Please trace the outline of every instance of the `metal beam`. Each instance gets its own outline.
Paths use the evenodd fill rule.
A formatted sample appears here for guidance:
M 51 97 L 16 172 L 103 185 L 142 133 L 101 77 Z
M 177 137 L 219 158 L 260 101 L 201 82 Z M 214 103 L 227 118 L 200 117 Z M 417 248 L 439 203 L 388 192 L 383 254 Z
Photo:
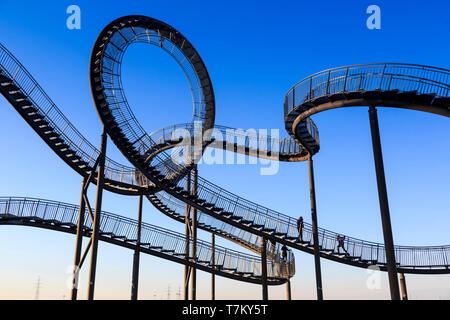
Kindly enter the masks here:
M 289 278 L 288 281 L 286 283 L 286 288 L 287 300 L 292 300 L 291 289 L 291 283 Z
M 392 300 L 400 300 L 400 295 L 398 283 L 397 271 L 393 237 L 390 216 L 387 192 L 383 160 L 382 152 L 377 113 L 377 109 L 373 106 L 369 106 L 369 112 L 370 126 L 372 139 L 373 151 L 376 174 L 378 190 L 379 202 L 383 231 L 385 249 L 386 253 L 386 265 L 388 273 L 391 297 Z
M 406 283 L 406 279 L 404 274 L 402 273 L 399 274 L 400 284 L 401 290 L 402 300 L 408 300 L 407 288 Z
M 195 264 L 197 260 L 197 209 L 193 206 L 192 215 L 192 259 Z M 191 273 L 191 300 L 196 300 L 196 286 L 197 282 L 196 275 L 196 267 L 194 266 Z M 192 171 L 192 195 L 196 195 L 198 186 L 198 174 L 197 165 L 194 165 Z
M 100 159 L 98 167 L 97 186 L 96 202 L 95 207 L 93 228 L 92 237 L 92 241 L 91 260 L 89 276 L 88 300 L 94 300 L 94 295 L 95 282 L 97 259 L 98 243 L 99 235 L 101 212 L 102 202 L 102 198 L 104 182 L 104 173 L 106 152 L 107 142 L 107 136 L 104 126 L 103 131 L 101 136 Z
M 190 255 L 190 235 L 191 231 L 190 222 L 190 213 L 191 209 L 190 205 L 186 203 L 185 224 L 185 257 L 186 261 L 189 261 Z M 186 263 L 185 267 L 184 280 L 184 300 L 189 300 L 189 286 L 190 272 L 190 268 Z M 186 177 L 186 190 L 189 194 L 191 191 L 191 173 L 189 170 Z
M 312 228 L 314 252 L 315 270 L 316 280 L 317 300 L 323 300 L 322 281 L 321 273 L 320 256 L 320 252 L 318 236 L 318 227 L 317 216 L 316 203 L 315 186 L 314 171 L 312 155 L 310 154 L 308 161 L 309 174 L 310 194 L 311 208 Z
M 143 196 L 141 193 L 139 196 L 138 212 L 137 231 L 136 243 L 137 245 L 135 251 L 134 249 L 133 261 L 132 284 L 131 300 L 137 300 L 138 296 L 139 269 L 140 259 L 140 246 L 141 238 L 142 216 Z
M 262 300 L 268 300 L 268 295 L 267 274 L 267 240 L 265 237 L 261 237 L 261 270 L 262 290 Z
M 214 270 L 215 266 L 215 236 L 213 232 L 211 235 L 211 264 L 213 271 L 211 274 L 211 300 L 215 300 L 215 274 Z
M 82 242 L 83 234 L 83 230 L 85 215 L 84 189 L 87 179 L 88 178 L 84 177 L 82 183 L 79 211 L 77 228 L 76 241 L 74 263 L 74 267 L 73 271 L 72 284 L 71 297 L 72 301 L 77 299 L 78 286 L 79 274 L 79 265 L 81 257 Z

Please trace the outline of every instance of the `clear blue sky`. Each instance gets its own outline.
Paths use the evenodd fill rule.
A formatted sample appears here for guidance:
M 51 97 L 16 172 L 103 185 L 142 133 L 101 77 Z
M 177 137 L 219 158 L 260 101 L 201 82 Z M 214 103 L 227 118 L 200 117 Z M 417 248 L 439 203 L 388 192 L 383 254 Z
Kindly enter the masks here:
M 351 64 L 377 62 L 406 62 L 449 68 L 450 3 L 446 1 L 248 1 L 173 1 L 169 4 L 159 1 L 128 1 L 113 3 L 106 1 L 40 1 L 36 3 L 0 0 L 0 40 L 27 68 L 58 106 L 83 134 L 98 146 L 101 127 L 91 98 L 88 76 L 89 56 L 97 35 L 107 23 L 123 15 L 142 14 L 167 22 L 185 35 L 199 52 L 207 67 L 213 82 L 216 98 L 216 123 L 239 128 L 279 128 L 284 136 L 283 97 L 292 85 L 308 75 L 328 68 Z M 449 185 L 450 132 L 448 118 L 412 111 L 380 109 L 379 116 L 395 244 L 405 245 L 436 245 L 449 243 L 450 210 Z M 371 146 L 367 108 L 348 108 L 319 114 L 313 117 L 320 130 L 321 149 L 315 160 L 319 226 L 363 239 L 382 242 L 381 228 Z M 81 178 L 54 154 L 5 100 L 0 97 L 0 182 L 0 195 L 39 197 L 73 203 L 79 202 Z M 69 297 L 66 282 L 70 277 L 69 268 L 73 261 L 75 237 L 45 230 L 19 227 L 0 227 L 0 298 L 34 298 L 36 280 L 40 276 L 42 283 L 40 298 L 60 299 Z M 124 60 L 124 84 L 131 106 L 146 129 L 151 131 L 167 125 L 191 121 L 192 106 L 188 88 L 183 74 L 174 61 L 153 47 L 135 46 L 130 49 Z M 200 166 L 200 174 L 235 193 L 294 217 L 302 215 L 309 221 L 309 194 L 306 163 L 281 163 L 279 174 L 272 176 L 259 176 L 259 166 Z M 132 252 L 106 244 L 100 244 L 96 298 L 128 299 L 130 291 Z M 385 298 L 389 297 L 386 277 L 383 273 L 381 290 L 370 290 L 366 288 L 367 271 L 322 260 L 324 298 Z M 140 297 L 150 299 L 167 298 L 168 285 L 173 299 L 183 281 L 183 266 L 145 255 L 142 259 Z M 407 276 L 410 298 L 450 298 L 450 276 Z M 292 282 L 294 299 L 315 299 L 313 258 L 299 251 L 296 255 L 297 273 Z M 261 287 L 218 278 L 217 298 L 260 298 Z M 135 218 L 138 200 L 105 192 L 103 209 Z M 144 214 L 145 221 L 183 232 L 184 228 L 146 204 Z M 66 7 L 75 3 L 81 7 L 81 30 L 67 30 L 66 25 Z M 381 30 L 368 30 L 366 9 L 371 3 L 381 7 Z M 199 297 L 209 299 L 209 275 L 199 272 Z M 284 287 L 269 289 L 270 298 L 285 298 Z M 87 271 L 83 270 L 80 297 L 86 297 Z M 107 153 L 116 160 L 127 162 L 112 146 Z M 224 239 L 219 244 L 236 248 Z M 201 232 L 200 237 L 209 241 L 209 235 Z

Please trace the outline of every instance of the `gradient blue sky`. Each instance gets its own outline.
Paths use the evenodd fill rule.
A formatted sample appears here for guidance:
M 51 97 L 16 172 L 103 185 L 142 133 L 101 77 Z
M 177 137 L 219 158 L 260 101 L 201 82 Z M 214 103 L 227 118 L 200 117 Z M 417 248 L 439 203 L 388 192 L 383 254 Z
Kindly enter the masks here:
M 172 1 L 169 5 L 161 1 L 38 1 L 0 1 L 0 40 L 27 68 L 58 106 L 86 137 L 98 146 L 101 127 L 91 99 L 88 76 L 88 66 L 91 49 L 99 32 L 113 19 L 130 14 L 143 14 L 167 22 L 183 33 L 194 45 L 204 60 L 213 82 L 216 98 L 216 123 L 239 128 L 279 128 L 283 136 L 283 96 L 292 85 L 308 75 L 331 67 L 368 62 L 406 62 L 449 68 L 450 3 L 446 1 L 221 1 Z M 405 245 L 436 245 L 449 243 L 450 210 L 449 183 L 450 134 L 448 119 L 431 114 L 391 109 L 379 109 L 379 116 L 395 244 Z M 317 114 L 314 119 L 320 130 L 321 149 L 315 160 L 319 226 L 366 240 L 383 242 L 370 137 L 367 108 L 349 108 Z M 54 154 L 5 100 L 0 97 L 0 168 L 0 195 L 39 197 L 78 204 L 81 178 Z M 66 284 L 70 276 L 75 240 L 74 236 L 38 229 L 6 226 L 0 228 L 0 299 L 34 299 L 37 278 L 41 278 L 40 298 L 66 299 L 69 293 Z M 128 51 L 124 61 L 124 84 L 130 104 L 145 128 L 151 131 L 166 125 L 191 121 L 192 106 L 189 90 L 183 74 L 174 61 L 155 48 L 137 45 Z M 258 165 L 224 166 L 200 166 L 200 174 L 218 184 L 247 198 L 294 217 L 302 215 L 310 222 L 307 163 L 281 163 L 278 175 L 260 177 Z M 367 271 L 322 260 L 324 297 L 330 299 L 383 299 L 389 297 L 386 275 L 381 273 L 382 283 L 380 290 L 369 290 L 366 285 Z M 96 298 L 128 300 L 130 292 L 132 251 L 100 243 L 96 293 Z M 168 286 L 173 300 L 183 281 L 183 266 L 149 256 L 142 256 L 140 297 L 148 299 L 167 298 Z M 410 299 L 450 299 L 450 276 L 407 276 Z M 314 266 L 312 256 L 296 252 L 296 273 L 292 282 L 294 299 L 315 299 Z M 261 298 L 261 287 L 217 278 L 217 298 Z M 105 210 L 132 217 L 136 217 L 137 199 L 106 193 L 103 206 Z M 144 221 L 183 232 L 184 228 L 145 203 Z M 81 30 L 67 30 L 66 25 L 66 7 L 72 4 L 80 5 L 82 18 Z M 381 30 L 368 30 L 366 9 L 371 3 L 381 7 Z M 209 299 L 209 275 L 199 271 L 199 298 Z M 269 288 L 270 299 L 285 299 L 285 287 Z M 87 268 L 82 273 L 80 298 L 86 297 Z M 112 146 L 107 152 L 114 159 L 127 162 Z M 200 231 L 200 237 L 209 241 L 209 234 Z M 219 244 L 237 248 L 221 238 Z

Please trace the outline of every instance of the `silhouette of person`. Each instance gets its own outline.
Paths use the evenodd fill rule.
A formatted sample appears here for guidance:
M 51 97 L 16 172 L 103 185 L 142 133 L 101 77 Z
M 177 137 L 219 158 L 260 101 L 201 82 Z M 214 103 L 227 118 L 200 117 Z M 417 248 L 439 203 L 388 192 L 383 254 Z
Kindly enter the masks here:
M 302 241 L 303 241 L 303 226 L 304 228 L 303 218 L 304 217 L 300 216 L 297 221 L 297 227 L 299 234 L 299 240 Z
M 338 246 L 337 244 L 337 249 L 338 253 L 340 253 L 340 249 L 341 247 L 347 256 L 348 254 L 348 253 L 344 246 L 344 244 L 345 236 L 342 236 L 338 235 L 337 238 Z
M 287 249 L 286 245 L 283 245 L 281 251 L 282 249 L 282 258 L 283 260 L 287 260 Z

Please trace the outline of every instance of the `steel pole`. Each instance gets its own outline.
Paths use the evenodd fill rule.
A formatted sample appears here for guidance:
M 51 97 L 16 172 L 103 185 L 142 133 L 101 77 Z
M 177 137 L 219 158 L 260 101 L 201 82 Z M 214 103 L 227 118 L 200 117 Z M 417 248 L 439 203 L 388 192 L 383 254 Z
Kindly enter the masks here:
M 286 283 L 286 288 L 287 300 L 292 300 L 291 289 L 291 283 L 289 279 L 288 280 Z
M 193 263 L 197 263 L 197 210 L 194 206 L 192 209 L 192 259 Z M 191 300 L 196 300 L 196 285 L 197 281 L 196 276 L 196 267 L 193 266 L 191 269 Z M 192 195 L 197 195 L 198 179 L 198 174 L 197 165 L 194 165 L 192 172 L 193 173 L 192 178 L 193 179 L 192 184 Z
M 84 177 L 82 183 L 80 202 L 78 220 L 77 226 L 76 243 L 75 251 L 74 264 L 72 284 L 71 299 L 76 301 L 77 297 L 78 288 L 79 272 L 79 267 L 81 256 L 82 243 L 83 233 L 83 229 L 85 217 L 85 213 L 86 207 L 85 209 L 84 192 L 84 188 L 87 181 L 87 177 Z
M 261 237 L 261 269 L 262 289 L 262 300 L 268 300 L 268 295 L 267 274 L 267 241 L 265 237 Z
M 94 294 L 95 282 L 97 259 L 98 243 L 100 222 L 102 202 L 102 198 L 104 181 L 104 177 L 105 161 L 107 142 L 107 136 L 104 126 L 103 131 L 101 136 L 100 159 L 98 166 L 97 185 L 97 190 L 95 208 L 94 216 L 93 229 L 91 239 L 92 239 L 91 256 L 89 279 L 88 296 L 88 300 L 94 300 Z
M 405 275 L 402 273 L 399 274 L 400 284 L 401 290 L 402 300 L 408 300 L 407 288 L 406 283 Z
M 211 246 L 212 250 L 211 255 L 211 263 L 213 271 L 211 274 L 211 300 L 215 300 L 215 271 L 214 273 L 215 267 L 215 237 L 214 233 L 212 233 L 211 240 Z
M 132 284 L 131 300 L 137 300 L 138 294 L 139 271 L 140 257 L 140 247 L 141 237 L 142 217 L 143 195 L 141 194 L 139 195 L 138 214 L 137 230 L 136 243 L 136 249 L 134 250 L 133 261 Z
M 373 106 L 369 106 L 369 115 L 371 132 L 373 149 L 374 160 L 376 172 L 378 191 L 380 211 L 382 223 L 387 266 L 390 287 L 391 299 L 394 300 L 400 300 L 395 254 L 389 208 L 385 176 L 383 160 L 380 137 L 377 113 L 377 109 Z
M 189 261 L 190 253 L 190 234 L 191 230 L 190 229 L 190 207 L 187 203 L 186 205 L 185 222 L 185 258 L 187 263 Z M 189 300 L 189 284 L 190 268 L 188 264 L 186 263 L 185 267 L 184 280 L 184 300 Z M 191 172 L 189 171 L 186 177 L 186 190 L 189 194 L 191 191 Z
M 311 210 L 312 224 L 313 242 L 314 250 L 315 272 L 316 278 L 317 300 L 323 300 L 322 281 L 321 273 L 320 254 L 318 231 L 318 227 L 316 205 L 315 184 L 314 173 L 313 160 L 311 154 L 308 160 L 309 176 L 310 192 Z

